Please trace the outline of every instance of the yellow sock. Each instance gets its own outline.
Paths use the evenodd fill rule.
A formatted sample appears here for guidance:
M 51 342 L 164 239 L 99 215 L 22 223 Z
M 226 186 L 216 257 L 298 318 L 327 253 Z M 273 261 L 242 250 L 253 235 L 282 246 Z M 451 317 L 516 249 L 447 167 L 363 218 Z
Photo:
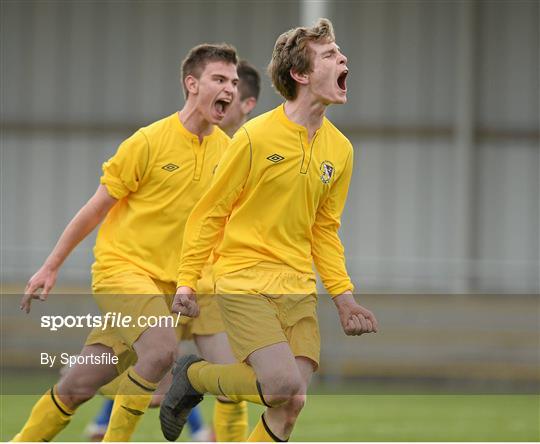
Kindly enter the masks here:
M 205 361 L 200 361 L 190 366 L 188 370 L 188 376 L 189 380 L 195 389 L 201 393 L 209 393 L 219 396 L 224 396 L 234 402 L 247 401 L 268 406 L 265 402 L 260 390 L 260 387 L 256 379 L 256 375 L 251 367 L 244 363 L 226 364 L 211 364 Z
M 255 427 L 252 431 L 247 440 L 247 442 L 285 442 L 288 440 L 282 440 L 275 436 L 269 428 L 264 418 L 264 413 L 261 418 Z
M 153 383 L 146 380 L 135 372 L 133 368 L 129 368 L 121 382 L 115 399 L 108 428 L 102 441 L 115 442 L 129 441 L 138 423 L 145 412 L 152 398 L 153 393 L 157 387 L 158 383 Z
M 120 385 L 125 378 L 127 370 L 126 370 L 111 381 L 107 384 L 99 388 L 99 393 L 109 399 L 114 400 L 115 396 L 119 391 Z
M 216 399 L 214 405 L 213 425 L 217 442 L 242 442 L 246 441 L 248 434 L 248 415 L 247 404 L 245 401 L 237 402 L 224 402 Z
M 57 395 L 55 386 L 43 395 L 34 406 L 27 421 L 19 433 L 14 437 L 12 441 L 17 442 L 26 442 L 51 441 L 69 422 L 74 411 L 68 407 L 61 401 Z

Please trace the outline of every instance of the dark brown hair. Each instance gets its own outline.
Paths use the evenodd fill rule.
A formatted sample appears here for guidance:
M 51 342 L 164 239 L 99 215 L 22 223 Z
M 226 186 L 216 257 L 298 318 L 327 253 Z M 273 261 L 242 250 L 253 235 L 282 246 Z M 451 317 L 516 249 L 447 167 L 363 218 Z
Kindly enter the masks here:
M 238 86 L 240 100 L 244 100 L 250 97 L 254 97 L 257 101 L 260 93 L 260 76 L 258 70 L 246 61 L 242 59 L 238 64 L 237 68 L 237 72 L 240 80 Z
M 294 100 L 297 95 L 297 86 L 296 81 L 290 75 L 291 70 L 299 74 L 309 73 L 313 70 L 311 52 L 308 42 L 331 42 L 335 41 L 335 37 L 332 24 L 328 19 L 321 18 L 311 27 L 298 27 L 290 30 L 280 35 L 275 44 L 271 60 L 268 67 L 268 72 L 271 78 L 274 88 L 287 100 Z
M 185 84 L 185 80 L 188 75 L 191 75 L 198 79 L 204 70 L 208 62 L 222 61 L 226 63 L 237 65 L 238 61 L 235 47 L 225 43 L 221 44 L 203 44 L 196 46 L 190 50 L 186 57 L 182 62 L 181 69 L 181 79 L 185 97 L 188 98 L 188 92 Z

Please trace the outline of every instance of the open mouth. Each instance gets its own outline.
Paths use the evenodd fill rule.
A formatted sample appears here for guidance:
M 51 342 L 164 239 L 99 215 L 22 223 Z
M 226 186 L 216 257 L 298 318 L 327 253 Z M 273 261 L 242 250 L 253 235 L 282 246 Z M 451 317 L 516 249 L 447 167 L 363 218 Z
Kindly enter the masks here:
M 224 115 L 230 105 L 231 101 L 226 99 L 217 99 L 214 105 L 216 111 L 218 115 Z
M 346 80 L 348 74 L 348 70 L 346 68 L 338 77 L 337 81 L 338 87 L 343 91 L 347 91 Z

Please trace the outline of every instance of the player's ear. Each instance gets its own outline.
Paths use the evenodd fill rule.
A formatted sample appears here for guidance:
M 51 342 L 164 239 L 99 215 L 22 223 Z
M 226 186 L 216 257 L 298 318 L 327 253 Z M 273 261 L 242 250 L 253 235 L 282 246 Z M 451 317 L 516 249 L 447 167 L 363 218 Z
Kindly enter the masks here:
M 309 83 L 309 74 L 307 73 L 300 74 L 291 69 L 289 73 L 293 79 L 294 80 L 298 83 L 304 85 L 305 85 Z
M 241 109 L 243 114 L 246 115 L 250 114 L 251 112 L 255 107 L 257 103 L 257 100 L 253 97 L 249 97 L 247 98 L 241 102 Z
M 185 87 L 189 94 L 196 95 L 198 92 L 198 84 L 199 82 L 197 78 L 196 79 L 193 75 L 189 75 L 184 79 L 184 83 Z

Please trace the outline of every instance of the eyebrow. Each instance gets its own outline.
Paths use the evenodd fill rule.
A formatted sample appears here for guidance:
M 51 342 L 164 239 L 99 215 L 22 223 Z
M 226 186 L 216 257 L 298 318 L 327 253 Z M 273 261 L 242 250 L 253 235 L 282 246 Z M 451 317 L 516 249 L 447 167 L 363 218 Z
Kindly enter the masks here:
M 330 54 L 336 53 L 337 51 L 337 49 L 336 48 L 332 48 L 328 50 L 327 50 L 322 53 L 323 56 Z
M 230 79 L 232 82 L 237 81 L 237 82 L 239 81 L 239 77 L 232 77 L 230 78 L 224 75 L 215 73 L 210 75 L 214 79 L 221 79 L 226 80 Z

